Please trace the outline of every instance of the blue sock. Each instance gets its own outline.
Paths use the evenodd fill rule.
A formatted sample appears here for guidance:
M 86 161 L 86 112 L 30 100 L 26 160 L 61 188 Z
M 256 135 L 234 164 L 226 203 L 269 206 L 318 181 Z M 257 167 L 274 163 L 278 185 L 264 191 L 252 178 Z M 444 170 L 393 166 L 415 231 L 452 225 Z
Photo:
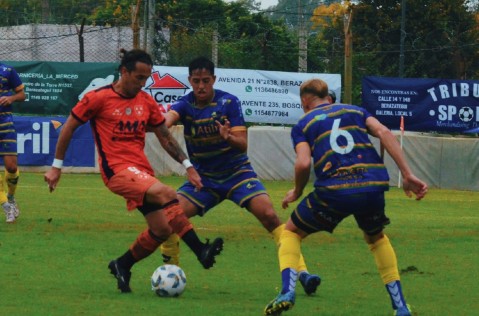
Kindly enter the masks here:
M 288 292 L 295 291 L 295 289 L 297 278 L 298 275 L 296 270 L 291 268 L 286 268 L 281 272 L 282 276 L 282 289 L 281 294 L 287 293 Z
M 387 284 L 386 283 L 386 288 L 390 296 L 392 304 L 393 309 L 396 310 L 401 307 L 406 306 L 406 303 L 403 295 L 400 281 L 398 280 L 399 281 L 394 281 Z

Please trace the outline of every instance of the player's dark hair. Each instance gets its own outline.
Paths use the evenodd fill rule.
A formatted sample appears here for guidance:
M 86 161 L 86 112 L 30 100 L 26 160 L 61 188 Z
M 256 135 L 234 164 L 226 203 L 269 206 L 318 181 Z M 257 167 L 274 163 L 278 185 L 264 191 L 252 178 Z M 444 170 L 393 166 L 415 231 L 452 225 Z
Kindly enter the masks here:
M 148 65 L 153 65 L 153 62 L 150 55 L 146 52 L 142 50 L 138 49 L 133 49 L 129 51 L 127 51 L 124 49 L 120 49 L 121 62 L 119 68 L 120 70 L 123 66 L 124 67 L 126 68 L 128 72 L 135 70 L 136 64 L 138 62 L 144 63 Z
M 328 93 L 331 98 L 333 104 L 334 103 L 336 102 L 336 95 L 334 91 L 333 90 L 329 90 L 329 91 Z
M 214 75 L 214 70 L 215 66 L 213 62 L 207 58 L 205 57 L 199 57 L 192 60 L 189 65 L 189 75 L 191 76 L 194 70 L 198 70 L 205 69 L 209 71 L 211 75 Z

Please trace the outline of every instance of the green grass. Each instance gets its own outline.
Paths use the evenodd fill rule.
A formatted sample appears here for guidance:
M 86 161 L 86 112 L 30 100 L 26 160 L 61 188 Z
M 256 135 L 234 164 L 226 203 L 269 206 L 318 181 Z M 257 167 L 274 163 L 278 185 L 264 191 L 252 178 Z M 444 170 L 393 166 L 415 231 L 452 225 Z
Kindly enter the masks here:
M 184 244 L 182 244 L 182 265 L 188 280 L 185 293 L 180 298 L 159 298 L 150 290 L 149 277 L 162 260 L 158 252 L 134 266 L 131 284 L 134 293 L 121 295 L 116 289 L 116 282 L 107 269 L 108 262 L 123 253 L 145 225 L 140 212 L 127 212 L 123 198 L 112 194 L 104 187 L 99 175 L 64 174 L 57 191 L 50 195 L 41 173 L 22 173 L 17 197 L 22 213 L 16 224 L 10 225 L 0 221 L 0 315 L 9 315 L 261 315 L 264 307 L 277 293 L 280 285 L 276 248 L 271 237 L 250 214 L 227 201 L 213 210 L 204 218 L 191 219 L 202 238 L 224 236 L 225 247 L 214 268 L 205 271 Z M 424 201 L 419 202 L 406 198 L 400 189 L 392 188 L 387 194 L 387 211 L 392 223 L 386 230 L 396 251 L 405 295 L 417 315 L 476 315 L 479 308 L 477 299 L 479 268 L 479 193 L 432 189 Z M 321 233 L 310 236 L 303 243 L 303 249 L 310 271 L 320 274 L 323 280 L 317 295 L 307 298 L 299 288 L 295 307 L 285 315 L 392 315 L 389 299 L 375 267 L 374 260 L 352 218 L 347 218 L 333 234 Z M 280 216 L 285 221 L 291 210 L 280 210 L 280 201 L 292 182 L 265 182 Z M 183 178 L 169 177 L 161 180 L 177 188 L 182 182 Z

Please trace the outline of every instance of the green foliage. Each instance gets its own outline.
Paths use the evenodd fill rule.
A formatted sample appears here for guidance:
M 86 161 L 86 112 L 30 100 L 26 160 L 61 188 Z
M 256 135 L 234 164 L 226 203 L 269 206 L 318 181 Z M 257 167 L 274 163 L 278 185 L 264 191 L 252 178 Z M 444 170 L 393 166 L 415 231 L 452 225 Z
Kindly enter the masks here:
M 105 0 L 44 0 L 29 0 L 25 1 L 11 0 L 2 0 L 0 3 L 0 12 L 4 12 L 0 21 L 0 26 L 20 25 L 37 23 L 54 24 L 79 24 L 83 18 L 89 15 L 97 6 L 101 6 Z
M 93 11 L 89 17 L 89 21 L 91 24 L 112 25 L 116 26 L 121 25 L 130 25 L 132 19 L 133 11 L 132 5 L 136 5 L 138 1 L 134 0 L 104 0 L 102 5 L 98 5 Z M 135 9 L 140 11 L 140 8 Z M 141 5 L 142 1 L 139 2 Z
M 427 77 L 432 78 L 467 79 L 477 77 L 479 69 L 477 44 L 479 40 L 476 17 L 477 12 L 470 9 L 465 0 L 421 0 L 419 1 L 406 1 L 405 36 L 404 48 L 405 54 L 405 64 L 404 77 L 419 78 Z M 391 77 L 399 77 L 399 59 L 401 35 L 401 1 L 395 0 L 364 0 L 355 2 L 352 6 L 353 62 L 353 81 L 355 94 L 353 98 L 359 104 L 361 78 L 368 75 Z M 328 61 L 332 61 L 336 67 L 328 68 L 332 72 L 342 73 L 343 63 L 339 60 L 343 56 L 334 57 L 332 51 L 344 53 L 344 33 L 341 15 L 326 10 L 337 5 L 333 4 L 320 10 L 316 9 L 312 18 L 314 28 L 318 33 L 318 38 L 325 48 Z M 326 20 L 325 15 L 331 17 L 329 26 L 320 25 L 317 21 Z
M 254 3 L 243 1 L 229 3 L 219 0 L 204 0 L 200 1 L 161 1 L 157 4 L 161 26 L 170 29 L 170 46 L 162 51 L 168 55 L 165 62 L 169 65 L 186 66 L 193 57 L 199 55 L 212 56 L 213 33 L 217 31 L 218 43 L 218 66 L 225 68 L 235 68 L 292 71 L 296 71 L 298 58 L 297 47 L 297 36 L 286 25 L 283 21 L 274 22 L 261 13 L 254 13 L 250 11 L 254 7 Z
M 307 39 L 307 70 L 313 73 L 344 73 L 344 17 L 345 9 L 352 7 L 353 103 L 360 103 L 361 80 L 365 75 L 399 77 L 399 66 L 401 34 L 401 0 L 320 1 L 306 0 L 279 0 L 277 5 L 267 10 L 260 10 L 256 0 L 227 1 L 223 0 L 157 0 L 155 4 L 155 24 L 156 31 L 154 55 L 155 61 L 158 65 L 186 66 L 192 58 L 200 55 L 213 56 L 214 38 L 218 39 L 217 45 L 218 67 L 283 71 L 298 71 L 299 29 L 301 25 L 305 28 Z M 404 48 L 404 77 L 464 79 L 473 79 L 479 76 L 479 53 L 478 2 L 465 0 L 408 0 L 406 10 Z M 131 25 L 132 7 L 139 0 L 29 0 L 25 1 L 3 0 L 0 4 L 1 26 L 37 23 L 68 24 L 79 24 L 86 18 L 87 24 L 104 25 Z M 145 1 L 140 1 L 140 26 L 145 22 L 144 9 Z
M 162 260 L 157 253 L 134 266 L 131 283 L 134 293 L 121 295 L 116 288 L 116 282 L 107 269 L 108 261 L 122 254 L 145 227 L 144 219 L 138 211 L 127 213 L 123 199 L 106 190 L 98 174 L 64 174 L 55 193 L 49 193 L 41 174 L 22 172 L 16 197 L 22 212 L 16 224 L 0 223 L 0 251 L 2 262 L 0 309 L 4 315 L 154 315 L 260 315 L 264 307 L 278 292 L 280 283 L 276 250 L 273 240 L 252 215 L 227 201 L 214 209 L 203 218 L 195 217 L 193 222 L 201 238 L 223 236 L 225 240 L 224 250 L 211 270 L 204 270 L 182 242 L 181 263 L 187 275 L 186 293 L 176 299 L 161 299 L 150 291 L 149 277 Z M 392 188 L 386 195 L 388 215 L 392 223 L 385 229 L 397 253 L 405 296 L 417 315 L 476 315 L 478 307 L 476 297 L 479 289 L 475 276 L 479 274 L 477 245 L 479 241 L 479 217 L 477 210 L 479 199 L 478 193 L 447 190 L 434 190 L 421 202 L 406 198 L 400 189 Z M 316 296 L 306 297 L 299 284 L 296 305 L 288 315 L 345 315 L 378 316 L 392 314 L 390 301 L 380 280 L 374 262 L 353 219 L 349 218 L 340 224 L 334 234 L 318 233 L 304 240 L 302 249 L 311 272 L 319 273 L 323 280 Z M 281 217 L 284 221 L 292 210 L 280 210 L 280 201 L 293 183 L 287 181 L 266 182 L 266 186 Z M 177 187 L 185 180 L 180 177 L 164 177 L 164 183 Z

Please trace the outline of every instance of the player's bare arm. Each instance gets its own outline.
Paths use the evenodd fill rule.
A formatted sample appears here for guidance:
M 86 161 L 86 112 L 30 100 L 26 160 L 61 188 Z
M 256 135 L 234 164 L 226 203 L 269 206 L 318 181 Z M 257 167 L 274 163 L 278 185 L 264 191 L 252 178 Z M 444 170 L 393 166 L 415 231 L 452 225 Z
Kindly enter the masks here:
M 379 138 L 382 144 L 388 153 L 393 159 L 401 172 L 403 179 L 403 189 L 408 197 L 412 197 L 413 192 L 416 196 L 416 200 L 422 199 L 426 194 L 428 190 L 428 187 L 426 183 L 416 177 L 412 172 L 405 158 L 402 150 L 396 138 L 392 132 L 375 118 L 370 116 L 366 121 L 366 123 L 369 133 L 374 136 Z
M 0 106 L 8 106 L 15 102 L 20 101 L 24 101 L 26 97 L 26 96 L 23 89 L 16 92 L 16 93 L 10 96 L 4 96 L 0 97 Z
M 82 123 L 70 115 L 64 125 L 61 131 L 56 147 L 55 155 L 55 159 L 58 160 L 63 161 L 74 132 Z M 46 172 L 44 176 L 44 181 L 48 183 L 48 185 L 50 192 L 53 192 L 57 185 L 60 179 L 61 173 L 61 168 L 53 166 Z
M 176 112 L 171 110 L 164 114 L 165 119 L 165 123 L 168 128 L 169 128 L 175 124 L 179 119 L 179 114 Z
M 154 131 L 162 146 L 169 155 L 178 162 L 181 163 L 188 158 L 176 140 L 169 131 L 169 130 L 166 124 L 162 124 L 154 128 Z M 189 167 L 186 169 L 189 181 L 198 189 L 201 189 L 203 186 L 201 180 L 201 178 L 194 167 Z
M 295 187 L 289 191 L 287 193 L 282 202 L 283 209 L 287 208 L 290 203 L 296 201 L 303 193 L 303 191 L 308 182 L 310 174 L 311 162 L 311 152 L 310 148 L 308 144 L 303 142 L 304 143 L 299 143 L 296 147 L 295 175 Z
M 184 160 L 188 158 L 176 140 L 169 131 L 169 130 L 166 124 L 162 124 L 154 129 L 155 134 L 160 142 L 162 146 L 173 159 L 180 163 Z
M 224 124 L 222 124 L 218 121 L 215 122 L 219 130 L 220 136 L 230 144 L 230 146 L 234 147 L 244 152 L 248 151 L 247 150 L 247 133 L 246 129 L 232 129 L 230 121 L 226 119 Z

